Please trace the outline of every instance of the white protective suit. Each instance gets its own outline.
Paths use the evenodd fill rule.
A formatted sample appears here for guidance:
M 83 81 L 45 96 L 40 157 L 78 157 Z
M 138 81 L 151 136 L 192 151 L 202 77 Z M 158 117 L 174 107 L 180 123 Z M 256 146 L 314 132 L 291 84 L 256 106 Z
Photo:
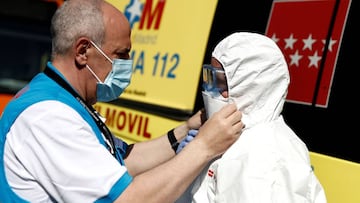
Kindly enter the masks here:
M 301 203 L 307 203 L 311 202 L 322 203 L 326 202 L 325 194 L 322 186 L 315 175 L 310 162 L 308 150 L 305 144 L 286 124 L 281 114 L 287 93 L 288 86 L 290 81 L 287 64 L 281 51 L 272 39 L 260 34 L 240 32 L 231 35 L 220 42 L 215 48 L 212 54 L 224 67 L 227 80 L 230 100 L 235 101 L 238 107 L 243 113 L 243 121 L 246 126 L 238 140 L 218 159 L 211 162 L 197 178 L 188 190 L 189 194 L 185 194 L 176 202 L 191 202 L 189 198 L 193 197 L 192 202 L 197 203 L 217 202 L 236 203 Z

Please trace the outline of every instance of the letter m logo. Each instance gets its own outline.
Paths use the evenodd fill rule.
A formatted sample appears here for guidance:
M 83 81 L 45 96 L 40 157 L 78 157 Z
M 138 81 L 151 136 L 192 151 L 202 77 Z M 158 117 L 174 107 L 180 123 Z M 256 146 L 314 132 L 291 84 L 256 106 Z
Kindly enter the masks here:
M 161 20 L 166 1 L 164 0 L 159 0 L 154 8 L 154 10 L 152 9 L 153 1 L 151 0 L 146 0 L 143 10 L 142 15 L 140 21 L 139 29 L 141 30 L 145 28 L 144 27 L 147 29 L 151 29 L 152 25 L 154 30 L 158 30 L 160 25 Z

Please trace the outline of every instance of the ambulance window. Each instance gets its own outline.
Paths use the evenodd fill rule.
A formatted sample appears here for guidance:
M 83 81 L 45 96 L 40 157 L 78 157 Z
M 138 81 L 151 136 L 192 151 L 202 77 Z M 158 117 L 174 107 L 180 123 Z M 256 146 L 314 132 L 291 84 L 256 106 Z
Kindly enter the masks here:
M 12 1 L 0 1 L 0 47 L 1 51 L 0 58 L 0 93 L 8 93 L 12 94 L 16 92 L 30 81 L 30 79 L 44 68 L 46 61 L 50 59 L 51 47 L 50 33 L 49 29 L 51 18 L 57 7 L 56 4 L 38 0 L 14 0 Z

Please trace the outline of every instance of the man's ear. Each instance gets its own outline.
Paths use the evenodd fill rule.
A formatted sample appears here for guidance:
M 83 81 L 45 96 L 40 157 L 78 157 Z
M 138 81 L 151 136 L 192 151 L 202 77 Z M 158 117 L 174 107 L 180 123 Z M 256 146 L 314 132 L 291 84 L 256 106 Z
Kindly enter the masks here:
M 88 39 L 84 38 L 79 38 L 81 39 L 78 39 L 75 45 L 75 57 L 76 65 L 77 63 L 80 67 L 84 67 L 87 63 L 88 58 L 86 52 L 87 54 L 87 50 L 90 46 L 90 41 Z

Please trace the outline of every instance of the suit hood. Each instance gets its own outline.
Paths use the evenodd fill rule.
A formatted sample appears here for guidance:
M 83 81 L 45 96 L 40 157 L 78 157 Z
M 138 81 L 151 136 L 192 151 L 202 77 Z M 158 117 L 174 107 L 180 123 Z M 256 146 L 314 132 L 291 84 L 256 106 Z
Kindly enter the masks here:
M 287 95 L 287 91 L 290 80 L 287 64 L 281 51 L 273 40 L 261 34 L 244 32 L 238 32 L 230 35 L 219 42 L 213 51 L 211 55 L 221 63 L 225 71 L 228 86 L 229 98 L 236 103 L 238 107 L 243 113 L 243 121 L 247 127 L 254 125 L 261 122 L 268 122 L 277 118 L 281 113 Z

